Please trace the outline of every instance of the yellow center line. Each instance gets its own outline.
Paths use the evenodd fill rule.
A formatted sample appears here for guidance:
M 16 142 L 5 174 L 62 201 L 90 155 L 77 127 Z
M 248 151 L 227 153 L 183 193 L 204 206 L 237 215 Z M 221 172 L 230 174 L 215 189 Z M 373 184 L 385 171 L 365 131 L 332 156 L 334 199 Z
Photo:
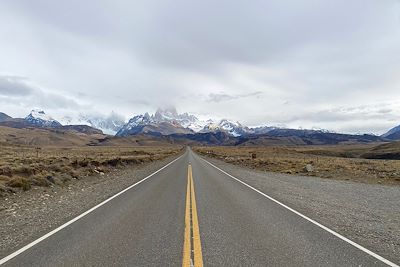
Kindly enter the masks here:
M 186 199 L 185 224 L 184 249 L 183 256 L 183 260 L 182 267 L 188 267 L 192 266 L 197 267 L 203 267 L 202 251 L 201 244 L 199 227 L 198 220 L 197 208 L 196 204 L 194 186 L 193 180 L 192 169 L 191 165 L 189 165 L 188 168 L 187 190 Z M 192 243 L 193 239 L 193 256 L 191 249 Z
M 189 167 L 188 169 L 188 176 L 187 187 L 186 200 L 185 221 L 184 243 L 184 247 L 183 260 L 182 266 L 185 267 L 191 266 L 191 239 L 190 241 L 191 235 L 191 228 L 190 207 L 190 182 Z
M 197 208 L 196 204 L 194 186 L 191 167 L 189 164 L 190 168 L 191 187 L 192 217 L 193 241 L 194 249 L 194 266 L 197 267 L 203 267 L 202 251 L 201 244 L 199 226 L 198 221 Z

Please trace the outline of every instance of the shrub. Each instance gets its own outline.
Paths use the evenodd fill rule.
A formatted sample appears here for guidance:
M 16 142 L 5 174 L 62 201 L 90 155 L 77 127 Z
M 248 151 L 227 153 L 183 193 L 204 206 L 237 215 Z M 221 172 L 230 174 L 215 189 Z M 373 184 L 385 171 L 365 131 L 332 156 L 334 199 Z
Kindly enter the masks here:
M 62 166 L 59 164 L 52 164 L 47 168 L 51 171 L 56 172 L 62 172 Z
M 89 161 L 86 159 L 83 160 L 78 162 L 80 163 L 78 165 L 82 167 L 87 167 L 89 165 Z
M 16 188 L 21 188 L 25 191 L 30 189 L 31 188 L 31 184 L 30 183 L 26 178 L 20 177 L 12 177 L 14 178 L 10 180 L 5 184 L 8 186 Z
M 36 171 L 33 168 L 25 166 L 20 166 L 16 167 L 13 171 L 15 173 L 20 175 L 27 176 L 34 175 Z
M 90 165 L 97 167 L 101 165 L 101 163 L 100 162 L 96 160 L 92 160 L 90 163 Z
M 109 165 L 115 167 L 121 164 L 122 163 L 121 158 L 115 158 L 113 159 L 107 160 L 102 164 L 107 165 Z
M 8 177 L 10 176 L 0 175 L 0 181 L 6 181 L 6 182 L 10 180 L 12 178 Z
M 50 182 L 46 179 L 47 178 L 41 175 L 37 175 L 32 177 L 31 176 L 31 181 L 32 185 L 39 186 L 49 186 L 50 184 Z
M 6 166 L 1 166 L 0 169 L 0 175 L 3 175 L 11 177 L 12 175 L 12 171 L 10 167 Z

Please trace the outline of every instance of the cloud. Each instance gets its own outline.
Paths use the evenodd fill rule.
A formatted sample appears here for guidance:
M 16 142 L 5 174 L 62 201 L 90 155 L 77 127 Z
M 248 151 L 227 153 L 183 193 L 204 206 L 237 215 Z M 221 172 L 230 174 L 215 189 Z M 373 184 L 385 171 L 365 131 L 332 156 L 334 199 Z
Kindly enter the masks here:
M 19 108 L 24 108 L 29 110 L 35 107 L 52 110 L 73 109 L 82 108 L 83 106 L 73 99 L 59 93 L 48 92 L 48 91 L 35 84 L 27 78 L 23 77 L 8 75 L 0 75 L 0 101 L 3 106 L 7 106 L 14 105 Z M 8 110 L 3 110 L 4 112 L 8 112 Z
M 21 77 L 15 76 L 1 76 L 0 74 L 0 95 L 7 96 L 26 96 L 31 94 L 34 90 L 32 87 L 25 83 L 26 79 Z
M 320 128 L 337 131 L 337 132 L 358 133 L 368 133 L 381 134 L 398 124 L 400 107 L 400 102 L 383 102 L 369 105 L 351 106 L 341 106 L 329 109 L 323 109 L 311 111 L 299 111 L 297 115 L 292 115 L 282 116 L 279 121 L 285 125 L 285 127 L 291 127 L 296 128 L 300 127 L 305 128 Z M 372 123 L 375 127 L 370 127 Z
M 150 0 L 126 1 L 122 0 L 48 1 L 5 0 L 0 2 L 0 36 L 5 36 L 0 43 L 0 72 L 16 74 L 10 78 L 0 77 L 0 99 L 3 108 L 17 111 L 38 105 L 57 110 L 65 109 L 96 110 L 106 114 L 114 110 L 127 116 L 154 110 L 161 105 L 174 105 L 181 111 L 213 117 L 230 117 L 250 125 L 284 123 L 291 126 L 316 127 L 357 131 L 362 123 L 372 131 L 383 131 L 379 119 L 385 126 L 400 121 L 400 110 L 393 106 L 351 111 L 352 107 L 370 106 L 400 98 L 400 8 L 399 1 L 354 0 L 320 1 L 301 0 L 241 1 L 216 1 Z
M 259 96 L 263 94 L 262 92 L 258 91 L 256 92 L 255 92 L 244 94 L 230 95 L 226 93 L 210 93 L 207 97 L 206 101 L 208 101 L 218 103 L 223 101 L 227 101 L 235 99 L 247 98 L 248 97 Z

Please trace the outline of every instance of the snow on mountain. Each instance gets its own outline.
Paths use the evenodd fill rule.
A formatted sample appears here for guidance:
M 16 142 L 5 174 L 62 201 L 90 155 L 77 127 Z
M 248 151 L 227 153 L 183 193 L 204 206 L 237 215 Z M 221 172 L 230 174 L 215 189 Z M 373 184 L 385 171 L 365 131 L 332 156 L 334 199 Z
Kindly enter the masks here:
M 216 123 L 212 121 L 209 121 L 207 125 L 205 125 L 201 132 L 209 132 L 222 131 L 236 137 L 239 136 L 246 134 L 250 132 L 250 130 L 248 127 L 244 126 L 238 122 L 231 121 L 226 119 L 223 119 Z
M 135 116 L 117 132 L 116 136 L 125 136 L 146 133 L 166 135 L 175 134 L 184 134 L 193 133 L 191 129 L 185 128 L 178 122 L 170 117 L 166 116 L 162 116 L 162 114 L 152 115 L 150 116 L 147 112 L 143 115 L 139 115 Z
M 179 114 L 178 113 L 174 107 L 170 107 L 163 109 L 159 108 L 154 115 L 153 118 L 156 122 L 175 122 L 180 124 L 183 128 L 187 128 L 195 132 L 198 132 L 203 129 L 203 127 L 208 123 L 200 120 L 195 116 L 187 113 Z
M 130 120 L 118 131 L 122 133 L 123 132 L 129 131 L 133 129 L 138 126 L 147 125 L 154 123 L 155 123 L 155 120 L 147 113 L 146 113 L 142 115 L 137 115 L 130 119 Z
M 187 113 L 179 114 L 174 107 L 169 107 L 164 109 L 158 108 L 154 115 L 151 115 L 147 113 L 140 115 L 135 116 L 131 119 L 129 121 L 124 127 L 124 129 L 128 130 L 140 125 L 156 124 L 165 123 L 169 123 L 176 126 L 189 129 L 191 131 L 198 132 L 203 129 L 203 127 L 208 123 L 205 121 L 201 121 L 195 116 Z
M 62 125 L 62 124 L 48 115 L 42 110 L 41 110 L 36 109 L 32 110 L 30 114 L 23 119 L 30 124 L 40 127 L 53 127 L 51 128 L 63 126 Z
M 154 115 L 151 115 L 147 113 L 141 115 L 137 115 L 130 119 L 128 123 L 121 128 L 117 135 L 122 136 L 148 132 L 164 134 L 181 133 L 189 133 L 198 132 L 203 128 L 206 123 L 200 120 L 195 116 L 187 113 L 179 114 L 174 107 L 163 108 L 158 108 Z
M 80 114 L 76 116 L 64 116 L 59 120 L 65 125 L 85 125 L 90 126 L 94 128 L 102 130 L 105 134 L 114 135 L 124 126 L 125 122 L 124 118 L 116 113 L 112 112 L 109 116 L 99 115 L 90 115 Z
M 177 112 L 176 108 L 172 107 L 167 107 L 169 108 L 161 109 L 162 108 L 157 109 L 157 110 L 153 117 L 155 121 L 160 121 L 158 122 L 165 121 L 179 120 L 180 116 Z
M 215 122 L 210 119 L 206 121 L 199 120 L 196 116 L 187 113 L 179 114 L 174 107 L 162 109 L 158 108 L 154 115 L 147 114 L 139 115 L 132 117 L 127 124 L 123 126 L 117 134 L 119 136 L 123 136 L 147 132 L 157 132 L 162 134 L 173 133 L 186 133 L 183 129 L 187 129 L 189 133 L 207 133 L 224 132 L 235 137 L 253 133 L 255 131 L 237 122 L 225 119 Z
M 211 119 L 207 120 L 201 120 L 194 115 L 187 113 L 179 114 L 173 106 L 166 108 L 160 108 L 152 115 L 148 113 L 134 116 L 126 123 L 123 117 L 113 112 L 109 116 L 98 114 L 77 114 L 54 118 L 48 115 L 42 110 L 35 109 L 25 118 L 20 120 L 28 125 L 42 127 L 80 126 L 89 126 L 101 130 L 104 134 L 123 136 L 144 133 L 160 134 L 164 135 L 173 134 L 214 133 L 222 132 L 235 137 L 246 135 L 254 135 L 265 134 L 271 131 L 279 128 L 275 127 L 265 126 L 254 127 L 250 128 L 238 122 L 226 119 L 215 121 Z

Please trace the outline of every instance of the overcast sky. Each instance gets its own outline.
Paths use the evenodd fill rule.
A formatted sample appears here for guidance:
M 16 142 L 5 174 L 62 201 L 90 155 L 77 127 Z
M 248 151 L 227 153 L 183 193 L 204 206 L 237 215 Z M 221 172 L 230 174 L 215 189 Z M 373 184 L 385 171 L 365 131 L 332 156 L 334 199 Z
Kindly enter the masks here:
M 277 125 L 289 127 L 320 128 L 351 133 L 366 132 L 379 134 L 400 123 L 400 2 L 395 0 L 295 0 L 192 1 L 182 0 L 109 1 L 53 0 L 1 0 L 0 5 L 0 110 L 13 116 L 24 116 L 33 108 L 41 108 L 54 115 L 78 112 L 107 114 L 114 111 L 128 118 L 137 113 L 154 112 L 157 107 L 173 105 L 181 112 L 189 112 L 204 117 L 220 118 L 225 117 L 250 125 Z

